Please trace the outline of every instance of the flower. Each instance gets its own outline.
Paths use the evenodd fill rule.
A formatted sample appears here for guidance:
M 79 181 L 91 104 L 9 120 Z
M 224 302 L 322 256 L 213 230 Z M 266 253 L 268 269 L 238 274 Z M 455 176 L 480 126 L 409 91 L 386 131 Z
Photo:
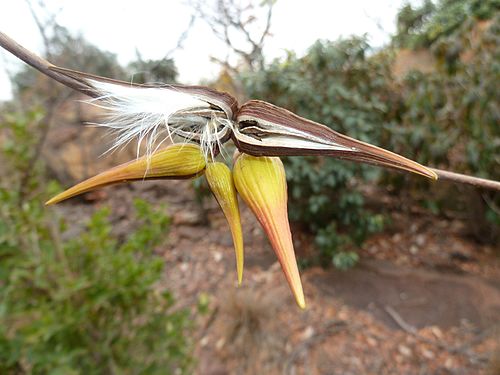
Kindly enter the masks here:
M 433 179 L 438 179 L 434 171 L 402 156 L 338 133 L 326 126 L 300 117 L 289 111 L 262 101 L 252 100 L 240 106 L 231 95 L 200 86 L 164 85 L 138 85 L 118 81 L 48 65 L 43 72 L 92 97 L 88 102 L 107 110 L 107 119 L 100 125 L 116 131 L 116 138 L 111 150 L 138 138 L 138 147 L 145 140 L 146 155 L 133 161 L 118 166 L 80 183 L 49 200 L 46 204 L 52 204 L 93 189 L 113 184 L 148 179 L 185 179 L 204 175 L 229 224 L 234 243 L 238 284 L 242 281 L 244 260 L 243 239 L 237 193 L 241 196 L 260 222 L 270 241 L 297 303 L 302 309 L 306 305 L 294 251 L 287 211 L 287 188 L 284 168 L 279 156 L 319 155 L 329 156 L 411 172 Z M 239 151 L 232 171 L 224 164 L 216 161 L 217 154 L 221 153 L 230 139 Z M 167 139 L 173 144 L 163 149 L 158 149 Z
M 223 163 L 219 162 L 211 162 L 206 165 L 205 176 L 209 186 L 221 208 L 229 224 L 232 235 L 235 250 L 238 284 L 241 285 L 243 274 L 244 257 L 243 240 L 243 235 L 241 225 L 239 206 L 235 187 L 231 170 Z
M 297 303 L 301 308 L 305 307 L 304 296 L 294 252 L 287 211 L 287 197 L 285 171 L 281 159 L 274 157 L 255 157 L 243 154 L 237 156 L 233 173 L 224 163 L 211 161 L 207 163 L 200 147 L 193 144 L 175 144 L 153 153 L 149 158 L 145 156 L 136 160 L 117 166 L 88 179 L 55 196 L 45 203 L 50 205 L 89 191 L 109 185 L 147 179 L 183 179 L 196 177 L 204 174 L 211 189 L 229 224 L 235 249 L 238 285 L 242 282 L 244 258 L 243 247 L 243 236 L 236 190 L 249 206 L 267 234 L 278 258 Z
M 291 233 L 288 219 L 287 204 L 287 188 L 284 165 L 278 157 L 258 157 L 242 154 L 236 160 L 234 167 L 234 181 L 238 192 L 256 216 L 266 233 L 277 256 L 289 285 L 297 303 L 301 308 L 305 308 L 305 299 L 295 256 Z

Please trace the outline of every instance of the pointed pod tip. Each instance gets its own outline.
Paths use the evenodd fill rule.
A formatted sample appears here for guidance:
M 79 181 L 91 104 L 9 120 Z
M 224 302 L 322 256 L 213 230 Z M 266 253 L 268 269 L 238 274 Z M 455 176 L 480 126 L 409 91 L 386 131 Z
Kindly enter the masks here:
M 129 182 L 137 180 L 156 179 L 185 179 L 195 177 L 204 171 L 206 163 L 205 158 L 199 146 L 192 144 L 173 144 L 148 156 L 145 156 L 117 166 L 81 182 L 65 191 L 57 195 L 45 203 L 45 205 L 51 205 L 92 190 L 115 184 Z
M 46 206 L 50 206 L 55 204 L 59 202 L 59 200 L 57 199 L 59 195 L 55 195 L 57 196 L 53 197 L 45 202 L 44 205 Z
M 298 275 L 299 278 L 294 280 L 295 279 L 289 279 L 289 285 L 292 291 L 292 293 L 298 306 L 302 309 L 306 309 L 306 304 L 301 279 L 300 281 L 300 276 Z M 288 271 L 285 271 L 285 274 L 291 276 Z
M 235 245 L 236 265 L 238 286 L 241 286 L 243 277 L 244 267 L 244 253 L 243 240 L 241 228 L 241 224 L 237 219 L 231 218 L 232 221 L 230 225 L 231 232 L 233 233 L 233 241 Z
M 413 163 L 418 167 L 416 167 L 412 170 L 411 171 L 415 173 L 425 177 L 431 180 L 435 181 L 439 179 L 439 177 L 436 171 L 429 167 L 424 166 L 419 164 L 415 162 L 409 161 Z
M 239 288 L 242 284 L 243 270 L 238 269 L 238 273 L 237 277 L 238 281 L 238 286 Z
M 296 299 L 296 301 L 299 307 L 303 310 L 307 309 L 306 308 L 306 304 L 303 296 L 302 295 L 302 299 Z

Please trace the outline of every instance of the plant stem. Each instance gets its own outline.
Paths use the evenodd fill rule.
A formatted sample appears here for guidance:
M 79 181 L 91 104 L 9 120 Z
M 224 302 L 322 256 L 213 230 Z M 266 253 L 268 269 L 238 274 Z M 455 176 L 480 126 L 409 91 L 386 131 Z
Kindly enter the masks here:
M 467 175 L 439 169 L 431 168 L 437 174 L 440 179 L 452 181 L 456 183 L 472 185 L 476 187 L 500 191 L 500 182 L 492 180 L 475 177 Z

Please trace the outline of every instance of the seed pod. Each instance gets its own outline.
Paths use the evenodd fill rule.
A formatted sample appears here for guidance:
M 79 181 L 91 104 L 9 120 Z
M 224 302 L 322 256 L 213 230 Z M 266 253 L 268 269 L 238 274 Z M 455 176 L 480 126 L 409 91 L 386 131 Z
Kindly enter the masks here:
M 289 111 L 266 102 L 257 100 L 251 100 L 240 107 L 233 133 L 233 139 L 238 148 L 242 152 L 256 156 L 302 156 L 313 155 L 330 156 L 362 163 L 372 164 L 414 173 L 436 180 L 438 176 L 434 171 L 402 156 L 381 148 L 349 137 L 334 131 L 326 126 L 301 117 Z
M 287 188 L 284 168 L 280 159 L 275 157 L 257 157 L 241 154 L 235 162 L 233 173 L 235 185 L 238 192 L 256 216 L 266 233 L 277 256 L 283 271 L 298 305 L 302 308 L 306 306 L 301 282 L 296 261 L 288 218 L 287 209 Z
M 69 198 L 95 189 L 114 184 L 128 182 L 136 180 L 161 179 L 186 179 L 194 177 L 200 174 L 207 164 L 199 146 L 192 144 L 178 145 L 171 145 L 164 149 L 152 154 L 149 158 L 143 157 L 115 167 L 88 179 L 55 196 L 46 203 L 47 205 L 54 204 Z
M 230 169 L 224 163 L 216 162 L 211 162 L 206 165 L 205 174 L 206 178 L 211 190 L 219 204 L 229 224 L 233 240 L 236 258 L 238 284 L 241 285 L 243 273 L 244 259 L 244 255 L 243 238 L 240 215 L 238 201 L 232 175 Z

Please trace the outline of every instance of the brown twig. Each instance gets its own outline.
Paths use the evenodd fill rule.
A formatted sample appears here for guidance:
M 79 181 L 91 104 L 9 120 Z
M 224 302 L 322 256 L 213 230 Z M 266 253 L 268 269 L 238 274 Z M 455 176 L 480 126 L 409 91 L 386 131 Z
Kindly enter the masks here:
M 328 338 L 328 337 L 343 331 L 351 331 L 359 329 L 359 326 L 350 324 L 344 320 L 333 319 L 324 323 L 315 335 L 297 345 L 293 351 L 291 352 L 286 361 L 284 366 L 283 373 L 286 374 L 292 373 L 291 368 L 296 361 L 313 347 Z
M 175 46 L 166 53 L 164 58 L 167 59 L 171 57 L 175 52 L 184 48 L 184 43 L 188 37 L 189 33 L 193 26 L 196 18 L 195 16 L 191 16 L 190 20 L 186 28 L 180 35 Z
M 203 327 L 198 335 L 198 336 L 200 340 L 207 335 L 209 329 L 215 321 L 219 312 L 219 306 L 216 306 L 211 312 Z
M 193 14 L 186 28 L 180 35 L 175 46 L 166 53 L 163 58 L 159 59 L 155 64 L 149 67 L 149 70 L 146 70 L 146 63 L 138 49 L 136 47 L 136 57 L 139 64 L 140 73 L 145 74 L 145 82 L 153 82 L 153 80 L 150 73 L 160 67 L 167 60 L 171 59 L 171 56 L 176 52 L 184 48 L 184 44 L 194 24 L 196 18 Z
M 407 323 L 391 306 L 385 306 L 384 309 L 389 316 L 396 322 L 398 326 L 404 330 L 406 332 L 412 335 L 417 335 L 417 329 L 413 326 Z
M 492 180 L 480 178 L 458 173 L 448 171 L 439 169 L 430 168 L 437 173 L 440 179 L 452 181 L 456 183 L 472 185 L 476 187 L 500 191 L 500 182 Z
M 54 65 L 18 44 L 18 43 L 2 32 L 0 30 L 0 46 L 2 47 L 26 63 L 53 79 L 73 89 L 81 92 L 87 95 L 89 95 L 88 88 L 76 80 L 50 69 L 55 66 Z
M 264 62 L 263 50 L 266 38 L 270 36 L 270 31 L 272 20 L 274 1 L 262 1 L 259 7 L 266 7 L 267 11 L 266 15 L 261 17 L 258 13 L 255 6 L 251 4 L 241 4 L 233 0 L 220 0 L 215 2 L 212 6 L 208 5 L 206 1 L 196 0 L 191 0 L 187 3 L 192 6 L 197 15 L 208 25 L 216 37 L 222 41 L 231 50 L 242 59 L 250 70 L 262 69 Z M 251 32 L 252 26 L 257 21 L 262 27 L 262 31 L 258 33 Z M 226 67 L 230 63 L 226 60 L 222 65 Z M 213 61 L 221 61 L 217 59 Z
M 400 328 L 420 341 L 434 346 L 451 354 L 463 355 L 469 358 L 477 361 L 486 362 L 489 358 L 485 356 L 478 355 L 475 353 L 470 351 L 469 348 L 477 342 L 473 339 L 471 343 L 467 343 L 461 346 L 450 346 L 444 343 L 435 340 L 429 339 L 419 334 L 416 328 L 410 324 L 406 322 L 396 310 L 390 306 L 384 306 L 385 311 L 396 323 Z M 490 332 L 484 332 L 478 336 L 482 339 Z

